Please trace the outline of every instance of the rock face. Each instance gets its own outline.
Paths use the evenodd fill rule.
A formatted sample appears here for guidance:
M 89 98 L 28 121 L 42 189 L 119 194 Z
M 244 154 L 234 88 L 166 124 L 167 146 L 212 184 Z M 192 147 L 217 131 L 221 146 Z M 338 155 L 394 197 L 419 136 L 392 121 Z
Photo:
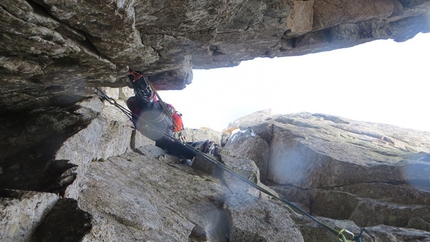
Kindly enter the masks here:
M 227 172 L 217 169 L 210 173 L 181 163 L 178 158 L 167 154 L 143 137 L 133 134 L 127 120 L 97 99 L 90 99 L 79 103 L 75 113 L 94 116 L 92 121 L 65 141 L 57 151 L 53 163 L 69 156 L 69 164 L 77 165 L 73 172 L 65 171 L 49 181 L 57 181 L 72 174 L 74 179 L 67 183 L 55 182 L 47 187 L 40 187 L 39 192 L 27 192 L 30 188 L 10 187 L 2 192 L 1 241 L 46 241 L 61 237 L 68 241 L 319 241 L 336 241 L 336 237 L 299 212 L 248 185 Z M 426 241 L 430 239 L 430 146 L 429 133 L 380 124 L 360 122 L 328 115 L 303 113 L 286 115 L 272 115 L 267 109 L 232 122 L 232 127 L 237 127 L 220 151 L 221 161 L 245 178 L 292 202 L 325 224 L 339 230 L 344 228 L 356 234 L 364 227 L 363 241 Z M 207 130 L 186 130 L 190 141 L 204 137 L 221 138 L 221 134 Z M 48 188 L 64 186 L 58 196 Z M 132 142 L 137 148 L 131 147 Z
M 152 142 L 134 131 L 120 113 L 93 97 L 93 86 L 122 87 L 127 85 L 124 74 L 128 67 L 145 71 L 157 89 L 181 89 L 192 82 L 192 68 L 213 68 L 237 65 L 241 61 L 261 57 L 291 56 L 348 47 L 377 39 L 407 40 L 420 32 L 429 32 L 430 1 L 368 0 L 326 1 L 112 1 L 4 0 L 0 3 L 1 24 L 0 33 L 0 152 L 1 241 L 38 241 L 61 237 L 71 241 L 110 239 L 114 241 L 129 240 L 161 240 L 220 241 L 228 239 L 236 241 L 269 240 L 313 241 L 333 239 L 300 215 L 255 190 L 244 187 L 233 178 L 211 167 L 214 177 L 199 170 L 201 161 L 196 161 L 192 168 L 183 165 L 154 147 Z M 292 200 L 314 215 L 323 216 L 328 224 L 355 231 L 361 226 L 368 226 L 372 235 L 365 238 L 376 241 L 428 240 L 429 223 L 428 212 L 428 139 L 428 134 L 386 126 L 358 123 L 336 117 L 306 114 L 273 117 L 263 112 L 239 121 L 242 132 L 226 141 L 227 135 L 189 130 L 186 136 L 198 139 L 206 138 L 227 142 L 220 155 L 224 162 L 247 178 Z M 74 220 L 73 228 L 68 228 L 62 218 Z M 119 98 L 127 96 L 126 88 L 116 94 Z M 144 188 L 150 195 L 143 195 L 138 188 Z
M 264 112 L 260 112 L 242 120 L 237 120 L 232 125 L 243 128 L 251 128 L 259 136 L 265 138 L 269 145 L 269 156 L 259 169 L 267 169 L 268 184 L 279 193 L 300 204 L 313 214 L 336 219 L 351 220 L 361 227 L 370 227 L 382 224 L 392 226 L 429 230 L 430 182 L 430 143 L 428 132 L 415 131 L 382 124 L 359 122 L 323 114 L 304 114 L 271 116 Z M 243 147 L 243 141 L 232 139 L 231 143 L 240 142 Z
M 1 87 L 20 92 L 24 87 L 31 90 L 59 92 L 63 88 L 83 95 L 87 87 L 98 86 L 125 86 L 124 73 L 128 66 L 147 72 L 157 88 L 164 89 L 181 89 L 192 81 L 192 68 L 213 68 L 238 65 L 241 61 L 261 57 L 275 57 L 299 55 L 347 47 L 378 39 L 406 40 L 421 32 L 429 32 L 428 13 L 430 9 L 429 1 L 371 0 L 325 1 L 321 0 L 303 1 L 283 1 L 277 0 L 253 1 L 163 1 L 151 2 L 138 0 L 101 2 L 46 0 L 4 0 L 1 4 L 0 67 Z

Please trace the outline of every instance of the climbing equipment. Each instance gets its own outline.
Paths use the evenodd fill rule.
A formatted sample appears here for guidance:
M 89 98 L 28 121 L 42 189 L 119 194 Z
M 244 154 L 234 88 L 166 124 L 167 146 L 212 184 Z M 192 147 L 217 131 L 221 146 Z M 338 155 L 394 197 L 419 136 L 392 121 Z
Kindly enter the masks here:
M 112 105 L 113 105 L 118 108 L 134 123 L 132 118 L 133 116 L 132 112 L 116 102 L 116 100 L 110 97 L 106 94 L 100 89 L 99 88 L 95 88 L 96 90 L 96 94 L 108 102 Z
M 137 127 L 137 120 L 142 121 L 141 123 L 145 128 L 147 130 L 150 132 L 156 132 L 158 133 L 157 129 L 152 123 L 148 122 L 144 119 L 135 115 L 129 110 L 121 105 L 114 99 L 110 97 L 100 89 L 99 88 L 95 88 L 96 90 L 96 94 L 100 97 L 121 110 L 129 119 L 133 124 L 133 127 L 136 131 Z M 167 136 L 165 135 L 170 135 L 166 132 L 160 135 L 162 135 Z
M 181 143 L 186 147 L 194 151 L 198 155 L 210 162 L 223 169 L 242 181 L 262 192 L 286 204 L 293 209 L 301 213 L 309 218 L 315 222 L 319 225 L 338 237 L 340 241 L 345 242 L 352 242 L 350 241 L 358 242 L 362 242 L 361 237 L 362 233 L 366 229 L 362 228 L 358 236 L 356 236 L 351 232 L 345 229 L 342 229 L 339 231 L 318 220 L 314 217 L 296 205 L 281 197 L 272 193 L 264 188 L 249 180 L 236 172 L 221 162 L 206 154 L 199 150 L 198 150 L 186 143 Z M 351 240 L 346 238 L 343 232 L 350 234 L 354 238 Z M 171 139 L 177 142 L 181 142 L 179 140 Z
M 312 220 L 320 226 L 338 237 L 339 240 L 343 242 L 362 242 L 361 235 L 365 231 L 365 227 L 361 229 L 359 234 L 357 235 L 345 229 L 337 230 L 322 222 L 317 219 L 296 205 L 289 201 L 271 192 L 246 178 L 239 174 L 229 167 L 223 163 L 219 161 L 213 157 L 197 149 L 189 144 L 182 141 L 174 137 L 166 131 L 164 134 L 165 138 L 173 142 L 177 142 L 197 155 L 208 161 L 227 172 L 231 174 L 240 180 L 262 192 L 278 200 L 292 208 L 294 210 L 299 212 Z M 123 107 L 119 104 L 113 99 L 109 97 L 99 89 L 96 87 L 96 93 L 102 98 L 107 101 L 111 104 L 117 107 L 124 113 L 133 121 L 132 117 L 132 113 Z M 344 233 L 350 234 L 348 235 L 352 237 L 352 239 L 348 239 Z M 150 126 L 152 125 L 147 122 L 144 122 Z M 168 112 L 167 107 L 164 106 L 167 112 Z M 159 96 L 156 92 L 157 98 L 159 98 Z
M 173 130 L 173 132 L 177 132 L 183 129 L 182 120 L 179 113 L 176 112 L 176 110 L 171 110 L 161 98 L 157 91 L 149 80 L 147 76 L 140 72 L 129 69 L 128 73 L 127 71 L 127 76 L 131 76 L 133 77 L 133 81 L 132 82 L 134 83 L 139 79 L 143 78 L 146 83 L 149 87 L 150 91 L 155 95 L 158 101 L 161 105 L 166 115 L 174 125 Z M 150 98 L 152 102 L 152 97 L 153 95 L 151 93 L 151 97 L 144 100 L 147 100 L 147 102 Z M 146 89 L 146 87 L 145 87 L 141 89 Z

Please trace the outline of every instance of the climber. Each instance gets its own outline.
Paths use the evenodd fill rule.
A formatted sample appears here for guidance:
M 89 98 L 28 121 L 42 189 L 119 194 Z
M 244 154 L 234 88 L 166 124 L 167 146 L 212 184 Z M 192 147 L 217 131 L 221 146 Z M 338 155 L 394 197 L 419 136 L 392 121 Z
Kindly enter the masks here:
M 188 162 L 196 156 L 195 152 L 185 148 L 182 144 L 176 142 L 169 138 L 173 136 L 173 133 L 183 130 L 183 126 L 181 114 L 171 105 L 163 102 L 159 99 L 149 82 L 142 72 L 130 70 L 126 73 L 133 86 L 135 95 L 134 97 L 130 97 L 126 102 L 127 106 L 132 113 L 132 122 L 137 130 L 150 139 L 155 141 L 157 146 L 163 149 L 170 154 L 178 157 L 184 161 L 188 160 Z M 216 145 L 213 141 L 205 141 L 203 142 L 196 142 L 188 143 L 206 153 L 216 148 Z

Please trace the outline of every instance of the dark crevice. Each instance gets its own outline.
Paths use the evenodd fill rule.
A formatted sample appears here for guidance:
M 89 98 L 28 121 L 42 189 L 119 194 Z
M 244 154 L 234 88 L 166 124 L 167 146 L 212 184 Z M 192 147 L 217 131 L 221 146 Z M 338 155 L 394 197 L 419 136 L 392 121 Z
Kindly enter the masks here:
M 209 241 L 215 241 L 226 242 L 230 241 L 230 236 L 232 229 L 232 222 L 231 215 L 229 211 L 224 209 L 224 201 L 221 201 L 216 198 L 214 199 L 209 199 L 212 201 L 210 203 L 203 205 L 202 211 L 204 214 L 204 219 L 203 223 L 200 227 L 205 228 L 204 233 L 208 240 Z M 203 231 L 200 231 L 201 235 Z
M 62 196 L 67 187 L 72 184 L 76 177 L 76 165 L 70 163 L 66 160 L 52 160 L 53 154 L 59 148 L 58 144 L 53 152 L 40 151 L 41 148 L 36 148 L 29 151 L 22 151 L 23 155 L 20 155 L 20 157 L 14 156 L 1 162 L 3 170 L 3 173 L 0 179 L 0 189 L 13 189 L 35 191 L 56 193 Z M 53 143 L 57 143 L 55 137 L 52 137 Z M 48 144 L 43 141 L 43 146 Z
M 59 107 L 61 103 L 51 104 L 49 108 L 46 107 L 37 109 L 6 111 L 0 120 L 4 139 L 0 144 L 2 151 L 0 159 L 0 165 L 2 169 L 2 173 L 0 177 L 0 189 L 13 189 L 56 193 L 62 195 L 67 187 L 72 184 L 76 177 L 76 165 L 66 160 L 55 160 L 55 154 L 67 139 L 86 127 L 92 121 L 84 116 L 72 112 L 77 109 L 77 105 L 66 105 Z
M 189 239 L 192 241 L 208 241 L 206 231 L 201 226 L 197 225 L 195 225 L 191 232 L 190 236 L 189 234 Z
M 12 190 L 4 189 L 0 189 L 0 197 L 3 198 L 8 198 L 21 199 L 23 192 L 21 191 Z
M 77 165 L 69 163 L 68 160 L 55 160 L 50 162 L 46 168 L 45 173 L 47 177 L 42 186 L 46 188 L 48 192 L 59 194 L 62 198 L 63 197 L 68 186 L 72 184 L 76 178 L 77 174 L 75 173 Z
M 41 2 L 32 1 L 30 0 L 26 0 L 32 7 L 36 13 L 43 16 L 48 17 L 56 21 L 62 25 L 66 26 L 77 33 L 85 37 L 85 40 L 81 40 L 75 39 L 73 40 L 78 43 L 84 48 L 100 57 L 100 58 L 108 60 L 112 62 L 108 57 L 100 53 L 100 52 L 96 47 L 91 41 L 97 40 L 97 37 L 91 36 L 91 35 L 68 24 L 62 21 L 50 13 L 49 8 L 49 6 Z M 62 34 L 70 37 L 70 34 L 68 34 L 66 29 L 61 28 L 60 26 L 57 30 L 57 31 Z
M 156 52 L 159 58 L 162 58 L 162 55 L 160 51 L 153 47 L 150 48 L 152 48 L 154 52 Z
M 42 84 L 44 84 L 40 79 L 33 77 L 29 77 L 28 80 L 33 83 L 36 84 L 44 85 Z
M 76 242 L 81 241 L 85 235 L 91 231 L 92 227 L 92 215 L 87 212 L 80 209 L 76 200 L 67 198 L 59 200 L 47 215 L 40 225 L 37 228 L 30 240 L 31 242 L 48 241 L 55 241 Z
M 49 86 L 44 89 L 52 93 L 58 92 L 62 92 L 65 91 L 65 87 L 60 85 L 53 84 Z
M 17 18 L 20 18 L 17 16 L 13 13 L 9 11 L 4 7 L 0 5 L 0 8 L 4 11 Z M 2 54 L 3 55 L 8 53 L 6 53 L 0 52 L 0 54 Z
M 219 52 L 218 46 L 214 45 L 211 45 L 209 48 L 211 52 L 212 50 L 212 56 L 215 56 L 226 55 L 220 51 Z
M 113 61 L 111 60 L 106 56 L 100 53 L 96 46 L 94 45 L 92 41 L 98 41 L 99 38 L 97 37 L 92 36 L 89 34 L 80 30 L 74 29 L 78 32 L 84 36 L 85 36 L 86 40 L 87 41 L 78 41 L 79 43 L 87 49 L 103 59 L 105 59 L 113 63 Z M 70 28 L 72 28 L 71 26 Z
M 294 37 L 296 38 L 292 38 L 291 41 L 291 46 L 293 49 L 297 47 L 297 43 L 303 38 L 299 37 Z
M 37 3 L 33 1 L 29 0 L 26 0 L 26 1 L 33 9 L 35 13 L 45 17 L 47 17 L 55 19 L 47 10 L 46 7 L 42 6 L 42 4 L 41 3 Z

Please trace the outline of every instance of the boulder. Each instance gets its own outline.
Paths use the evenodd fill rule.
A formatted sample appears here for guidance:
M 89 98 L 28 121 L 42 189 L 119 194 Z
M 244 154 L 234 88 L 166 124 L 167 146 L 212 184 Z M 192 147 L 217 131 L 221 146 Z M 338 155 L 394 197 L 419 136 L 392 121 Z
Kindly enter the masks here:
M 268 170 L 268 186 L 291 201 L 298 203 L 302 208 L 314 215 L 336 219 L 351 220 L 361 227 L 377 226 L 381 224 L 405 228 L 428 230 L 430 220 L 429 205 L 430 198 L 429 163 L 426 158 L 430 152 L 430 143 L 428 139 L 429 132 L 406 129 L 390 125 L 355 121 L 339 117 L 321 114 L 302 113 L 287 115 L 271 115 L 267 113 L 257 112 L 235 121 L 233 125 L 251 130 L 256 136 L 271 137 L 269 144 L 270 159 L 266 159 Z M 260 149 L 248 150 L 247 156 L 262 154 Z M 261 126 L 271 126 L 273 133 L 269 134 Z M 255 137 L 248 136 L 247 141 L 251 142 Z M 234 135 L 228 142 L 234 143 Z M 242 141 L 243 146 L 247 147 L 247 142 Z
M 223 186 L 218 179 L 205 173 L 199 172 L 184 164 L 179 163 L 178 159 L 165 154 L 161 156 L 154 156 L 150 153 L 142 151 L 142 155 L 131 151 L 119 157 L 112 157 L 103 162 L 92 162 L 87 175 L 78 201 L 82 208 L 93 215 L 93 230 L 85 236 L 84 241 L 114 240 L 113 241 L 145 240 L 199 241 L 203 240 L 214 241 L 247 241 L 254 239 L 261 239 L 275 241 L 283 240 L 287 237 L 303 241 L 299 231 L 290 217 L 295 215 L 288 207 L 273 203 L 268 200 L 245 194 L 230 194 L 228 189 Z M 260 229 L 265 232 L 259 234 Z

